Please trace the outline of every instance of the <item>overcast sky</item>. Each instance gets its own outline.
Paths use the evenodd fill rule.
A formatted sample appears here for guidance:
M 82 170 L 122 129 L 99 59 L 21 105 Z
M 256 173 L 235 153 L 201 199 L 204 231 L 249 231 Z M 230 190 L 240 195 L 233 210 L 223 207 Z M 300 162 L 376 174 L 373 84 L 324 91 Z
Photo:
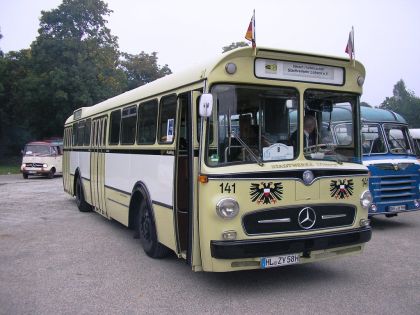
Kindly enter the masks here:
M 372 105 L 379 105 L 388 96 L 392 96 L 393 87 L 398 80 L 403 79 L 408 89 L 420 97 L 420 0 L 254 0 L 212 0 L 208 1 L 196 0 L 146 0 L 105 0 L 113 12 L 108 19 L 108 26 L 119 39 L 120 50 L 132 54 L 157 51 L 160 65 L 167 64 L 174 73 L 193 63 L 208 60 L 221 53 L 222 47 L 237 41 L 243 41 L 253 10 L 256 9 L 256 28 L 257 46 L 318 53 L 346 57 L 345 50 L 349 32 L 354 25 L 355 37 L 356 58 L 365 65 L 367 73 L 362 100 Z M 58 7 L 62 0 L 0 0 L 0 27 L 3 38 L 0 42 L 0 47 L 3 52 L 28 48 L 37 35 L 41 10 L 47 11 Z

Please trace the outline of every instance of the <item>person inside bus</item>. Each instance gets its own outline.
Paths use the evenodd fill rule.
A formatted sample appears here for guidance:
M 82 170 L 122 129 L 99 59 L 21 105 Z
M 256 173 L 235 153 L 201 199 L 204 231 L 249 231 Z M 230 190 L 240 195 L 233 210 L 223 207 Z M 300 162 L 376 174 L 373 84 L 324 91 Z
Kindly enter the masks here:
M 316 120 L 314 116 L 310 115 L 305 115 L 304 120 L 304 148 L 312 146 L 316 144 L 316 136 L 317 138 L 316 129 Z M 292 145 L 296 151 L 297 148 L 298 138 L 298 129 L 291 134 L 290 141 L 290 145 Z

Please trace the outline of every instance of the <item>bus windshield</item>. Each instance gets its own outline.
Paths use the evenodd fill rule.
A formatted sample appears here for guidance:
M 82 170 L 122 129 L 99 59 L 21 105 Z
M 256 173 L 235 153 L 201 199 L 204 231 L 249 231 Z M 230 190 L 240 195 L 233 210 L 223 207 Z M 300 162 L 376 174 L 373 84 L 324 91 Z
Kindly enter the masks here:
M 315 135 L 311 145 L 304 148 L 304 154 L 307 159 L 326 160 L 332 160 L 338 162 L 354 162 L 361 163 L 357 148 L 359 139 L 354 127 L 356 122 L 356 115 L 354 110 L 358 103 L 358 96 L 348 93 L 344 93 L 324 91 L 310 91 L 305 92 L 305 114 L 315 116 L 317 126 L 314 132 Z
M 234 163 L 257 163 L 262 164 L 263 161 L 290 160 L 297 157 L 297 152 L 289 143 L 289 137 L 291 128 L 289 112 L 297 112 L 299 95 L 297 90 L 289 88 L 281 88 L 250 86 L 218 85 L 211 89 L 216 101 L 212 117 L 210 121 L 211 127 L 207 129 L 214 133 L 212 138 L 210 134 L 208 139 L 215 139 L 207 146 L 207 163 L 212 166 Z
M 407 126 L 403 125 L 383 124 L 383 134 L 378 124 L 367 124 L 367 123 L 362 126 L 363 151 L 364 155 L 379 154 L 383 154 L 389 152 L 393 154 L 414 154 L 410 144 L 410 138 Z

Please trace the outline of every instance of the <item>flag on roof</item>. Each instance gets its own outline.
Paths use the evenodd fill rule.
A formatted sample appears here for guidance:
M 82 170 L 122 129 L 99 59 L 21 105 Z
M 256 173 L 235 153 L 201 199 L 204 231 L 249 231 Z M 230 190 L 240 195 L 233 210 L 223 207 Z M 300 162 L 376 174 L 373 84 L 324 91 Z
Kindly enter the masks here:
M 246 33 L 245 38 L 246 39 L 252 42 L 252 47 L 255 48 L 256 46 L 255 26 L 255 11 L 254 9 L 253 15 L 250 22 Z
M 351 31 L 350 31 L 348 40 L 347 45 L 345 51 L 348 55 L 349 53 L 350 60 L 354 59 L 355 57 L 354 37 L 354 29 L 353 26 Z

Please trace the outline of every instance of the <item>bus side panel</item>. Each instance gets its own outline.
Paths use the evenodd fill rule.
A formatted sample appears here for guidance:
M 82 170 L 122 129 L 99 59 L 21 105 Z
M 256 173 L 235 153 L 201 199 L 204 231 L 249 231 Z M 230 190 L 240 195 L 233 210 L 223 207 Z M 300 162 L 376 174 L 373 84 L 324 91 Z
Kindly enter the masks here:
M 70 177 L 70 156 L 71 152 L 66 150 L 63 154 L 63 181 L 64 191 L 70 194 L 71 195 L 73 195 L 73 179 L 71 175 Z
M 82 180 L 85 195 L 84 196 L 87 203 L 92 204 L 91 194 L 90 187 L 90 153 L 88 152 L 70 151 L 69 154 L 69 174 L 70 172 L 69 184 L 74 195 L 74 186 L 76 170 L 79 169 L 79 174 Z
M 108 209 L 108 215 L 125 226 L 129 226 L 129 220 L 128 211 L 130 202 L 131 194 L 110 188 L 105 186 L 106 206 L 107 211 Z
M 119 153 L 108 153 L 106 156 L 106 175 L 105 186 L 109 189 L 121 192 L 123 194 L 131 194 L 136 183 L 141 182 L 146 186 L 155 210 L 155 220 L 159 242 L 172 249 L 175 250 L 175 246 L 174 241 L 175 237 L 174 226 L 173 198 L 174 190 L 173 184 L 174 164 L 174 156 L 168 155 L 125 154 Z M 114 217 L 121 222 L 128 222 L 128 206 L 125 213 L 122 207 L 115 207 L 110 203 L 109 213 L 110 217 Z M 106 202 L 110 202 L 109 197 Z M 167 236 L 163 240 L 163 235 Z
M 157 236 L 160 243 L 173 250 L 176 251 L 175 236 L 174 238 L 175 233 L 173 219 L 173 209 L 162 206 L 153 203 L 153 208 L 156 226 L 157 228 Z

